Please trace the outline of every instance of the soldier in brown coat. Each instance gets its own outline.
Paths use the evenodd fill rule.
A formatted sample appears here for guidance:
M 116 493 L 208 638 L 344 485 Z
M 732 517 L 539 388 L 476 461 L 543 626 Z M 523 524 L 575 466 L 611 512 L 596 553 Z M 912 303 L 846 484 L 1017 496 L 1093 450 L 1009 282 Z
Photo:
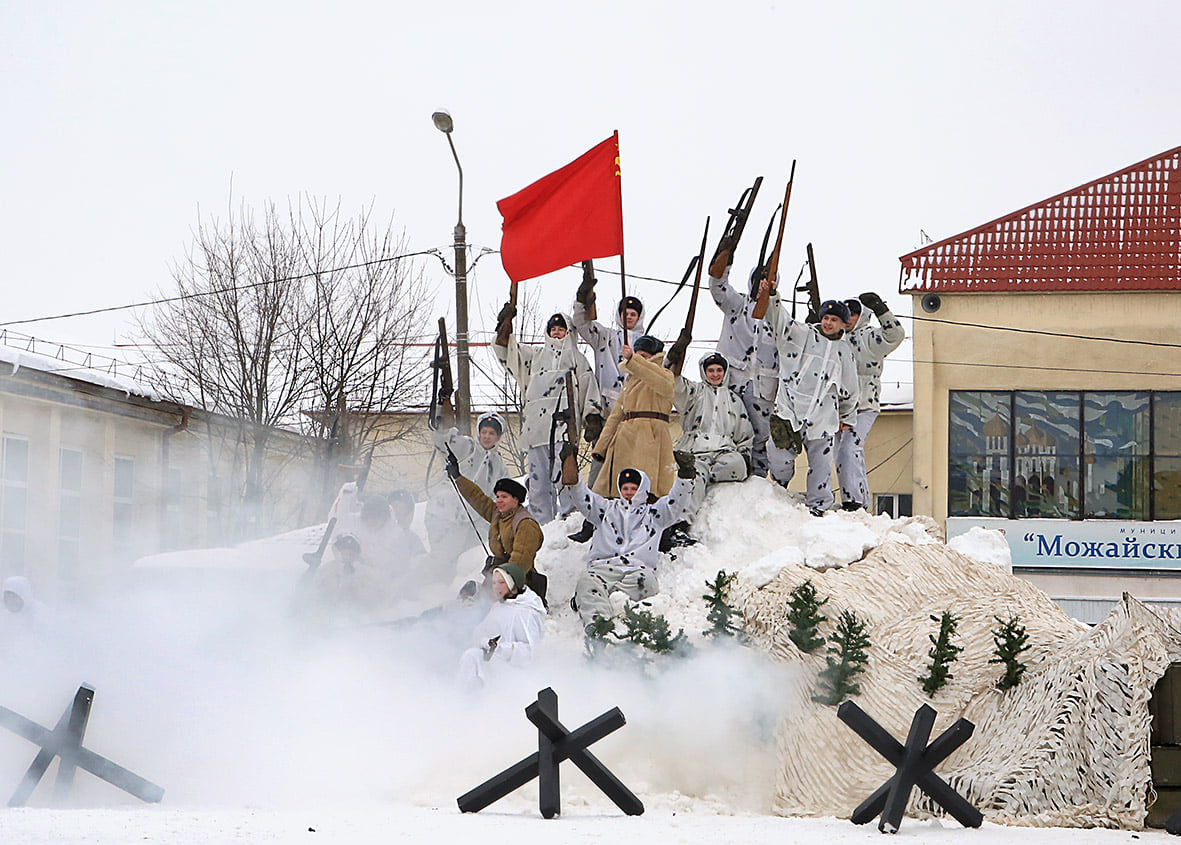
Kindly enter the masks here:
M 546 579 L 534 569 L 535 558 L 544 541 L 544 535 L 538 522 L 522 504 L 526 496 L 526 488 L 512 478 L 502 478 L 496 482 L 493 489 L 495 498 L 487 496 L 476 483 L 462 476 L 459 471 L 458 463 L 453 453 L 449 453 L 446 466 L 447 473 L 454 481 L 460 493 L 476 512 L 490 523 L 488 532 L 490 557 L 484 568 L 484 575 L 489 575 L 493 568 L 509 563 L 518 565 L 525 574 L 526 584 L 544 599 L 546 595 Z
M 631 468 L 643 471 L 651 480 L 653 493 L 658 497 L 667 495 L 675 479 L 676 471 L 669 426 L 674 394 L 674 378 L 672 372 L 663 367 L 663 343 L 655 337 L 644 335 L 635 341 L 634 347 L 623 346 L 624 365 L 620 369 L 629 376 L 593 450 L 605 462 L 592 490 L 604 497 L 617 497 L 616 479 L 622 469 Z

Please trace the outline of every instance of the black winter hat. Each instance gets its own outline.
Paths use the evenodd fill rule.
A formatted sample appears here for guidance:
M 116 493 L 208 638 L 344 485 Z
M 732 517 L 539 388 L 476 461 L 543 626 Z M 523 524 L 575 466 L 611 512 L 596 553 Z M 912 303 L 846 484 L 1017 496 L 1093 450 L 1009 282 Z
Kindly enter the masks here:
M 848 322 L 850 315 L 849 309 L 844 302 L 836 300 L 829 300 L 822 303 L 820 307 L 819 317 L 823 317 L 830 314 L 837 317 L 843 322 Z
M 351 533 L 339 534 L 333 541 L 333 547 L 337 549 L 350 549 L 360 553 L 361 545 L 357 538 Z
M 619 473 L 618 480 L 618 485 L 620 488 L 625 484 L 630 483 L 638 486 L 642 483 L 642 478 L 639 470 L 632 468 L 626 468 Z
M 860 315 L 862 312 L 862 305 L 859 300 L 855 299 L 850 299 L 844 300 L 844 303 L 848 309 L 851 315 Z
M 639 316 L 643 314 L 643 306 L 640 300 L 634 296 L 625 296 L 619 303 L 617 311 L 621 314 L 628 308 L 635 310 Z
M 494 485 L 493 492 L 504 492 L 517 499 L 519 503 L 525 500 L 527 493 L 526 488 L 518 482 L 511 478 L 506 477 L 498 480 Z
M 569 328 L 565 319 L 561 313 L 554 313 L 547 321 L 545 329 L 546 336 L 548 336 L 551 329 L 558 326 L 568 330 Z
M 634 351 L 639 352 L 643 352 L 654 355 L 663 351 L 664 345 L 660 339 L 650 335 L 643 335 L 635 340 L 633 344 Z
M 503 435 L 503 428 L 500 419 L 496 416 L 492 414 L 485 414 L 478 419 L 477 430 L 487 427 L 493 429 L 499 437 Z
M 722 366 L 724 371 L 728 371 L 728 363 L 725 357 L 719 353 L 715 352 L 702 359 L 700 365 L 703 372 L 709 366 L 714 365 L 718 365 Z

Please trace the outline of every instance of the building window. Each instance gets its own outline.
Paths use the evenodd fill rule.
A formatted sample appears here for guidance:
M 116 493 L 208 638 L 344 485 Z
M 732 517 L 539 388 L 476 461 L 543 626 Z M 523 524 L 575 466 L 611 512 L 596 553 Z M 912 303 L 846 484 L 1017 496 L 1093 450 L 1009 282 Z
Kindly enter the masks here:
M 884 514 L 894 518 L 913 516 L 913 494 L 877 494 L 876 499 L 876 514 Z
M 28 495 L 29 461 L 29 443 L 27 438 L 4 436 L 0 448 L 0 563 L 6 573 L 23 573 L 25 565 L 25 541 Z
M 58 536 L 58 559 L 59 577 L 68 580 L 76 577 L 80 555 L 82 510 L 83 451 L 61 447 L 59 451 L 59 513 Z
M 114 462 L 113 500 L 113 550 L 117 559 L 125 563 L 130 563 L 134 557 L 133 524 L 134 461 L 128 458 L 115 457 Z
M 1181 393 L 1137 391 L 951 391 L 949 398 L 949 515 L 1019 518 L 1078 518 L 1144 520 L 1181 518 Z

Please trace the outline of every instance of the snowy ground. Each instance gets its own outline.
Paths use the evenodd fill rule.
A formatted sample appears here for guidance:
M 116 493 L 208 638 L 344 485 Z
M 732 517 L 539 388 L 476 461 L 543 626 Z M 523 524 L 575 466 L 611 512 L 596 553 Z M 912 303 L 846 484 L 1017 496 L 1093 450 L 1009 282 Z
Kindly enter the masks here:
M 309 529 L 231 551 L 176 554 L 143 563 L 128 581 L 83 607 L 59 608 L 52 637 L 38 644 L 0 644 L 0 704 L 51 726 L 83 681 L 97 690 L 85 744 L 165 788 L 162 805 L 145 805 L 79 772 L 70 809 L 51 809 L 52 784 L 42 783 L 29 808 L 0 810 L 0 843 L 293 841 L 370 842 L 394 839 L 528 843 L 536 841 L 695 842 L 844 842 L 880 836 L 876 829 L 831 819 L 784 819 L 769 815 L 777 774 L 774 733 L 793 672 L 752 649 L 705 639 L 705 583 L 721 569 L 739 572 L 746 590 L 766 582 L 784 562 L 804 560 L 816 567 L 847 565 L 887 538 L 912 543 L 940 542 L 930 521 L 838 513 L 814 520 L 793 496 L 759 478 L 712 493 L 693 531 L 703 541 L 666 561 L 652 607 L 688 634 L 696 647 L 690 658 L 643 666 L 627 660 L 586 660 L 578 619 L 566 605 L 587 550 L 565 539 L 581 520 L 550 524 L 537 566 L 550 576 L 551 614 L 537 664 L 476 694 L 463 694 L 454 681 L 456 653 L 465 645 L 460 624 L 380 626 L 294 614 L 290 598 L 303 564 L 298 557 L 319 535 Z M 536 788 L 525 788 L 475 816 L 458 813 L 455 798 L 536 749 L 536 735 L 522 711 L 546 685 L 557 690 L 563 722 L 573 728 L 617 705 L 629 723 L 592 749 L 647 805 L 645 816 L 625 818 L 574 767 L 563 766 L 563 817 L 547 822 L 536 814 Z M 972 841 L 1117 842 L 1164 837 L 1163 833 L 1011 829 L 960 830 L 952 823 L 906 820 L 899 835 L 934 843 Z M 461 582 L 479 570 L 483 552 L 475 549 L 434 586 L 406 582 L 380 619 L 406 618 L 447 601 Z M 25 740 L 0 730 L 0 789 L 17 783 L 36 751 Z M 957 539 L 960 551 L 1003 566 L 995 538 L 988 533 Z

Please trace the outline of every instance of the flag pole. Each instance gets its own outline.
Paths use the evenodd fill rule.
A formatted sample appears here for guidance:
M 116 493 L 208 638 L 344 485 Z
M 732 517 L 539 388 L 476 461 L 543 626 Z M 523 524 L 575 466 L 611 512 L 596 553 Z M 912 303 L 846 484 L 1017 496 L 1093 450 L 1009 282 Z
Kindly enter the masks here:
M 621 292 L 621 304 L 626 298 L 626 279 L 624 249 L 623 224 L 622 181 L 621 177 L 620 158 L 618 138 L 618 130 L 614 130 L 617 154 L 616 161 L 619 191 L 620 247 L 620 270 Z M 626 317 L 622 316 L 621 321 L 623 332 L 623 345 L 629 345 L 628 329 L 626 323 Z

